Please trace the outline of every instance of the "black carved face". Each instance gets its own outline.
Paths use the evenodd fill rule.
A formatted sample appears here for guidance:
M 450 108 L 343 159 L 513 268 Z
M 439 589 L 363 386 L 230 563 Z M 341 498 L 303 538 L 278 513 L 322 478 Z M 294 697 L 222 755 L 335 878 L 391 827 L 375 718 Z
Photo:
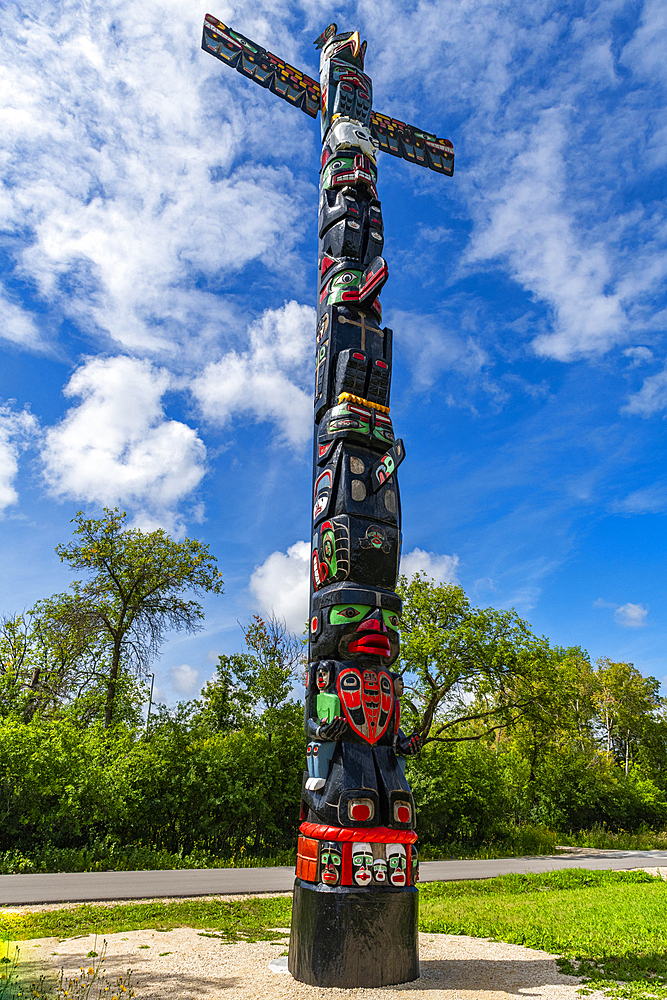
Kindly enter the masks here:
M 375 668 L 388 667 L 397 659 L 399 652 L 399 627 L 400 599 L 393 594 L 351 587 L 328 592 L 314 599 L 311 623 L 311 647 L 310 656 L 312 660 L 333 657 L 342 660 L 362 661 Z M 378 596 L 382 598 L 382 607 L 377 604 Z
M 317 686 L 319 691 L 323 691 L 329 686 L 331 675 L 331 671 L 327 665 L 322 664 L 317 668 L 316 680 Z

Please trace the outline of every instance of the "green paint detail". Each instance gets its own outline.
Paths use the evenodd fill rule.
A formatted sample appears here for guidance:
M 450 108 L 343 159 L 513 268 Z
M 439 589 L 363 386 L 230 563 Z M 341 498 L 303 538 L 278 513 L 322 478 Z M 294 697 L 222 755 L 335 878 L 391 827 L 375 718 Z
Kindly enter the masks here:
M 393 629 L 394 631 L 398 631 L 399 625 L 399 617 L 394 612 L 383 609 L 382 613 L 384 622 L 387 627 Z
M 329 579 L 335 578 L 337 573 L 337 560 L 336 553 L 335 536 L 332 530 L 327 529 L 323 532 L 322 541 L 322 548 L 323 558 L 330 568 Z
M 332 722 L 334 718 L 341 716 L 341 708 L 340 701 L 337 695 L 325 692 L 321 692 L 317 694 L 316 703 L 316 711 L 318 720 L 323 721 Z
M 371 610 L 371 606 L 365 605 L 340 604 L 331 607 L 329 619 L 330 624 L 339 625 L 344 625 L 355 621 L 359 621 Z

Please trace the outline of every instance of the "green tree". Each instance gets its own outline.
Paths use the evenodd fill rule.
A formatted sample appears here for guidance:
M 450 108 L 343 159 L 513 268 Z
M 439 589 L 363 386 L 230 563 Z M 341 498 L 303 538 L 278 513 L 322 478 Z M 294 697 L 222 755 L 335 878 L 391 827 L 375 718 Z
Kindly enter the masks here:
M 89 519 L 80 511 L 73 520 L 75 541 L 56 547 L 56 554 L 74 570 L 84 570 L 91 576 L 86 580 L 73 582 L 70 595 L 57 595 L 67 609 L 65 616 L 68 622 L 86 637 L 97 636 L 103 642 L 108 660 L 104 714 L 105 729 L 112 725 L 117 687 L 122 671 L 145 672 L 161 645 L 168 630 L 198 631 L 205 616 L 201 604 L 182 595 L 188 591 L 198 595 L 208 592 L 222 594 L 222 580 L 208 546 L 190 537 L 176 543 L 162 528 L 151 532 L 125 528 L 126 512 L 105 508 L 103 519 Z
M 596 688 L 594 697 L 598 723 L 602 736 L 604 748 L 623 764 L 626 776 L 629 772 L 630 764 L 637 749 L 644 741 L 650 741 L 652 732 L 658 722 L 657 712 L 667 703 L 659 694 L 660 683 L 655 677 L 644 677 L 631 663 L 614 662 L 607 658 L 597 660 L 597 668 L 595 672 Z
M 417 573 L 410 581 L 401 576 L 398 590 L 402 598 L 400 670 L 405 674 L 406 693 L 402 704 L 411 716 L 411 722 L 424 741 L 452 742 L 478 739 L 511 725 L 533 705 L 539 694 L 539 677 L 552 655 L 547 639 L 537 639 L 526 623 L 513 611 L 472 608 L 461 587 L 451 584 L 438 584 Z

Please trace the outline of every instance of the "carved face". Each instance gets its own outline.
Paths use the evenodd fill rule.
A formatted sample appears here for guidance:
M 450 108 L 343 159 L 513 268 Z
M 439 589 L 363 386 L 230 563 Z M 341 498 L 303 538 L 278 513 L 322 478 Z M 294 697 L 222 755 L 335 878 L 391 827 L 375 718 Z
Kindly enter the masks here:
M 352 850 L 353 877 L 355 882 L 359 885 L 363 886 L 368 885 L 372 878 L 373 855 L 370 844 L 364 843 L 353 843 Z
M 418 851 L 416 845 L 411 845 L 411 885 L 416 885 L 419 880 L 419 870 Z
M 342 855 L 339 843 L 326 841 L 321 844 L 320 851 L 320 880 L 326 885 L 340 885 L 342 866 Z
M 388 668 L 397 658 L 399 653 L 399 635 L 398 630 L 401 605 L 400 599 L 390 591 L 372 589 L 349 583 L 343 583 L 333 587 L 326 588 L 314 595 L 311 622 L 310 662 L 333 658 L 364 663 L 376 670 Z
M 335 58 L 363 69 L 367 41 L 361 42 L 358 30 L 333 35 L 327 40 L 323 48 L 322 59 L 328 59 Z
M 331 672 L 328 666 L 320 665 L 317 670 L 316 679 L 317 686 L 320 691 L 324 691 L 329 685 L 331 677 Z
M 321 189 L 334 190 L 340 188 L 361 186 L 367 188 L 373 198 L 377 199 L 376 183 L 377 179 L 377 170 L 373 161 L 367 156 L 362 153 L 354 153 L 346 150 L 338 154 L 330 156 L 323 166 L 321 182 Z
M 398 616 L 392 612 L 371 606 L 370 605 L 334 605 L 330 611 L 330 624 L 343 627 L 338 644 L 338 651 L 341 659 L 358 659 L 371 657 L 374 661 L 388 665 L 395 660 L 398 654 Z
M 389 879 L 392 885 L 403 886 L 406 884 L 406 852 L 405 847 L 401 844 L 394 844 L 387 847 L 387 855 Z
M 387 880 L 387 863 L 385 859 L 381 858 L 376 858 L 373 863 L 373 882 L 380 884 L 386 884 Z

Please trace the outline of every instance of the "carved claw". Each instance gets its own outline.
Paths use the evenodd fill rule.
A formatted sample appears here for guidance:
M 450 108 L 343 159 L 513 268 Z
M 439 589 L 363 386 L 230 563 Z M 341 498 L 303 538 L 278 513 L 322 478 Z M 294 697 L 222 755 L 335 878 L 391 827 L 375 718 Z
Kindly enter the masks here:
M 340 739 L 347 730 L 347 722 L 345 718 L 336 716 L 331 722 L 322 723 L 318 728 L 318 738 L 325 741 L 330 741 Z

